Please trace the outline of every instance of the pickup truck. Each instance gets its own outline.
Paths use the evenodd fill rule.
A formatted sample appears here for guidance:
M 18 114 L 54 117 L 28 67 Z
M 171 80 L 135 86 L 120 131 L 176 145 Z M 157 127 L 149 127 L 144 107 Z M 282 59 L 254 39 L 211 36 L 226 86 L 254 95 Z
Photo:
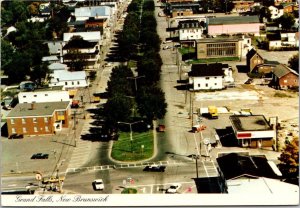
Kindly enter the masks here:
M 60 176 L 59 178 L 53 176 L 51 177 L 46 177 L 42 179 L 42 184 L 54 183 L 58 183 L 60 180 L 61 182 L 64 181 L 65 177 L 64 176 Z

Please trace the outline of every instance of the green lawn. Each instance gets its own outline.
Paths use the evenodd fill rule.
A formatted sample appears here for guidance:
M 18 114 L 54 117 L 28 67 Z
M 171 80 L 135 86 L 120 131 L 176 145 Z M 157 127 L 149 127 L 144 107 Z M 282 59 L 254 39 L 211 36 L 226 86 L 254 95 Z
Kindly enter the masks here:
M 182 55 L 190 53 L 195 53 L 195 48 L 193 47 L 181 47 L 183 48 L 179 48 L 179 51 Z
M 189 64 L 204 63 L 216 62 L 231 61 L 238 61 L 239 59 L 239 57 L 225 57 L 221 58 L 215 58 L 201 59 L 193 60 L 188 62 Z
M 131 148 L 130 133 L 128 132 L 122 132 L 120 133 L 118 141 L 114 141 L 114 144 L 113 144 L 111 156 L 116 160 L 123 161 L 136 161 L 150 158 L 153 154 L 153 132 L 151 129 L 150 131 L 139 133 L 133 132 L 133 135 L 132 146 Z M 144 145 L 144 148 L 142 148 L 142 145 Z

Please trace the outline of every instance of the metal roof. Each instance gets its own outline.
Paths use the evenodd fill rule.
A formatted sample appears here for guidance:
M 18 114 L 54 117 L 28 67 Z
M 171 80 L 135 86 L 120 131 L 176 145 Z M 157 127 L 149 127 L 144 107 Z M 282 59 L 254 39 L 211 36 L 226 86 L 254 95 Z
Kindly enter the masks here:
M 273 73 L 276 77 L 280 78 L 288 74 L 288 73 L 292 73 L 298 76 L 299 74 L 297 72 L 283 64 L 280 64 L 278 65 L 274 68 Z
M 96 6 L 94 7 L 85 7 L 75 8 L 75 16 L 78 17 L 89 17 L 106 16 L 110 16 L 112 12 L 112 10 L 110 6 Z
M 7 116 L 7 118 L 29 117 L 40 116 L 51 116 L 54 112 L 56 110 L 66 110 L 68 107 L 70 103 L 70 101 L 63 101 L 61 102 L 53 102 L 37 103 L 33 103 L 34 107 L 32 110 L 32 104 L 30 103 L 20 103 L 15 106 Z
M 218 25 L 235 24 L 243 24 L 260 23 L 258 16 L 228 16 L 226 17 L 220 17 L 208 18 L 208 20 L 207 24 L 210 25 Z
M 57 70 L 52 74 L 53 78 L 51 79 L 51 83 L 56 83 L 58 78 L 59 81 L 73 81 L 82 80 L 86 80 L 86 72 L 84 71 L 74 71 L 72 72 L 64 70 Z
M 66 70 L 68 68 L 67 65 L 60 63 L 53 63 L 49 65 L 48 64 L 48 68 L 51 70 Z

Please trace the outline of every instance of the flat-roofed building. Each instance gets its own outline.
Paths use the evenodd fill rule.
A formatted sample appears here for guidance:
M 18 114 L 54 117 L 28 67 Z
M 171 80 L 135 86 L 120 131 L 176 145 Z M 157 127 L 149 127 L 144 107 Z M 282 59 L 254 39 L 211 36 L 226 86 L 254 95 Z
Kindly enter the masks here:
M 271 126 L 263 115 L 253 115 L 245 116 L 237 115 L 233 115 L 229 117 L 232 125 L 232 127 L 239 145 L 246 147 L 270 147 L 273 145 L 273 141 L 272 141 L 275 136 L 275 130 L 271 128 Z
M 213 35 L 213 36 L 217 35 L 226 34 L 259 34 L 260 30 L 260 29 L 264 24 L 260 23 L 258 16 L 229 16 L 225 17 L 220 17 L 208 18 L 207 21 L 207 31 L 208 35 Z
M 10 113 L 7 116 L 7 122 L 8 136 L 13 134 L 30 135 L 38 135 L 53 134 L 57 131 L 59 131 L 63 128 L 69 128 L 70 106 L 70 101 L 62 101 L 60 102 L 55 102 L 33 103 L 20 103 L 12 109 Z
M 29 92 L 20 92 L 18 95 L 18 99 L 19 103 L 32 103 L 49 102 L 68 101 L 70 101 L 69 94 L 69 92 L 65 90 L 62 90 L 63 86 L 54 86 L 56 87 L 43 88 L 39 88 Z
M 218 37 L 216 38 L 208 38 L 196 40 L 196 47 L 197 59 L 217 58 L 224 57 L 233 57 L 244 58 L 248 52 L 252 47 L 250 38 L 247 37 L 247 39 L 245 42 L 245 37 L 230 37 L 226 38 L 222 37 Z

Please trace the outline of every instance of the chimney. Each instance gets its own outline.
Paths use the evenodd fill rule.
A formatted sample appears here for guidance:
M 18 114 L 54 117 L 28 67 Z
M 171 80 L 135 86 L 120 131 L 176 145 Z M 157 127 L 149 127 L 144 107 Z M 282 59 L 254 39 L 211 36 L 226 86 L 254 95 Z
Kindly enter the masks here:
M 34 103 L 31 103 L 31 109 L 32 111 L 35 107 Z

